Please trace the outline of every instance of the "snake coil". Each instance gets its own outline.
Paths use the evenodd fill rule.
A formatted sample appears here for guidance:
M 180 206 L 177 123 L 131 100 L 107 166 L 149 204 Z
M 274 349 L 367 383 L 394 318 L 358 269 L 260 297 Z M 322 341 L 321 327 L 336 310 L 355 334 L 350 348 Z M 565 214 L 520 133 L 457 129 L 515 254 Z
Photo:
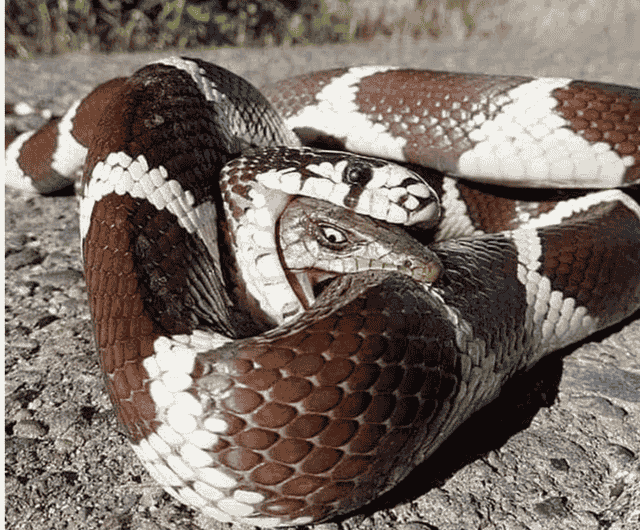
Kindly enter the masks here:
M 363 506 L 400 481 L 475 411 L 496 397 L 505 381 L 548 353 L 622 320 L 640 307 L 640 208 L 633 186 L 640 181 L 640 93 L 634 88 L 581 81 L 404 70 L 390 67 L 361 67 L 320 72 L 284 81 L 260 91 L 228 71 L 199 59 L 173 58 L 150 64 L 130 77 L 105 82 L 59 120 L 17 138 L 6 151 L 6 183 L 45 194 L 68 184 L 84 163 L 80 227 L 90 307 L 107 388 L 135 451 L 152 476 L 174 497 L 216 519 L 266 527 L 318 522 Z M 561 200 L 522 201 L 505 198 L 450 176 L 528 187 L 607 188 Z M 330 152 L 301 147 L 301 143 L 339 148 Z M 410 169 L 361 154 L 412 164 Z

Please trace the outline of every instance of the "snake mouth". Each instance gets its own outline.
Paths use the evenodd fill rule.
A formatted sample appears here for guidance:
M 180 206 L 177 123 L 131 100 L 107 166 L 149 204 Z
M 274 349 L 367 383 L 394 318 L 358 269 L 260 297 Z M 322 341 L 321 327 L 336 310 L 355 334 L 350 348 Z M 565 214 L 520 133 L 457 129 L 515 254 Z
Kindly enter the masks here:
M 341 274 L 323 270 L 313 269 L 293 270 L 287 269 L 286 276 L 290 284 L 293 291 L 306 311 L 313 306 L 316 300 L 320 295 L 333 280 Z

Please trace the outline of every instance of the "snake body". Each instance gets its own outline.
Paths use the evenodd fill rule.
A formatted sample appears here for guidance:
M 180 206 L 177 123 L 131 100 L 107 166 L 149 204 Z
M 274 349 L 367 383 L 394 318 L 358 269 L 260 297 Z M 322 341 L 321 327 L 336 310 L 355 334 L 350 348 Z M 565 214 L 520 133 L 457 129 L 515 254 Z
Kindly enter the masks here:
M 103 84 L 58 121 L 20 137 L 6 150 L 7 183 L 45 193 L 66 184 L 78 166 L 85 162 L 81 203 L 81 237 L 90 307 L 107 388 L 134 449 L 151 474 L 172 496 L 216 519 L 266 527 L 318 522 L 363 506 L 400 481 L 470 415 L 497 396 L 506 379 L 549 353 L 623 319 L 640 307 L 640 209 L 633 192 L 610 188 L 562 200 L 525 202 L 490 196 L 480 189 L 411 165 L 410 169 L 352 154 L 301 149 L 300 141 L 433 167 L 448 174 L 528 186 L 605 187 L 632 185 L 640 179 L 640 97 L 637 89 L 571 80 L 481 76 L 372 67 L 315 73 L 264 89 L 274 108 L 260 92 L 234 74 L 201 60 L 172 58 L 151 64 L 130 77 Z M 434 196 L 441 196 L 442 221 L 433 228 L 438 209 Z

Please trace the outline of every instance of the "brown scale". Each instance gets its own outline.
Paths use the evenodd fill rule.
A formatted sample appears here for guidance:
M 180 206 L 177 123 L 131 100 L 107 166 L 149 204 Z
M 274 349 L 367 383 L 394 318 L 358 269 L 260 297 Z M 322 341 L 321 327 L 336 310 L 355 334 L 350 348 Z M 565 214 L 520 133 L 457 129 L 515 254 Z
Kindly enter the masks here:
M 625 172 L 625 182 L 632 182 L 640 178 L 640 100 L 636 91 L 627 87 L 591 82 L 574 81 L 570 83 L 567 89 L 555 89 L 553 95 L 560 103 L 557 112 L 571 122 L 572 129 L 591 142 L 607 142 L 621 157 L 632 155 L 636 162 Z
M 130 235 L 134 231 L 128 218 L 134 201 L 131 197 L 111 194 L 95 204 L 93 219 L 84 242 L 85 274 L 97 345 L 108 391 L 116 409 L 119 421 L 127 428 L 134 443 L 143 440 L 156 429 L 155 406 L 146 382 L 148 375 L 142 364 L 143 359 L 154 354 L 153 344 L 157 336 L 152 320 L 145 310 L 132 257 Z
M 213 450 L 220 464 L 243 484 L 264 494 L 268 499 L 259 507 L 262 513 L 293 518 L 305 515 L 321 518 L 343 507 L 361 505 L 380 493 L 393 468 L 407 469 L 423 438 L 436 435 L 430 428 L 441 420 L 437 415 L 456 389 L 456 361 L 448 347 L 442 343 L 426 345 L 422 338 L 423 306 L 415 300 L 403 300 L 394 311 L 394 299 L 382 301 L 370 293 L 328 314 L 321 301 L 304 321 L 292 325 L 294 330 L 281 330 L 266 343 L 261 338 L 246 339 L 230 347 L 229 355 L 217 351 L 214 358 L 224 357 L 225 370 L 240 385 L 219 405 L 233 425 L 220 439 L 225 442 Z M 207 359 L 200 359 L 197 374 L 209 373 L 202 364 Z M 206 384 L 205 376 L 196 385 Z
M 462 199 L 466 205 L 467 214 L 471 221 L 473 226 L 487 233 L 495 233 L 505 230 L 513 230 L 523 223 L 518 217 L 525 213 L 534 219 L 547 212 L 551 211 L 557 204 L 559 200 L 541 200 L 536 202 L 516 200 L 510 197 L 502 197 L 477 187 L 467 185 L 459 180 L 456 186 Z
M 22 146 L 18 160 L 19 165 L 32 179 L 34 185 L 38 188 L 40 182 L 45 182 L 49 179 L 55 179 L 55 172 L 51 167 L 53 160 L 53 155 L 57 147 L 59 118 L 54 118 L 41 128 Z
M 456 172 L 458 158 L 464 152 L 472 148 L 473 144 L 468 137 L 469 132 L 474 129 L 473 120 L 478 114 L 490 121 L 502 110 L 491 103 L 492 99 L 523 83 L 531 81 L 531 78 L 514 76 L 504 77 L 428 71 L 398 70 L 373 74 L 361 81 L 355 100 L 359 110 L 367 115 L 371 121 L 384 125 L 393 136 L 408 139 L 404 154 L 407 161 L 432 167 L 441 171 Z
M 317 102 L 315 98 L 320 91 L 335 78 L 344 75 L 349 69 L 335 69 L 326 71 L 300 76 L 287 80 L 279 81 L 275 84 L 271 84 L 261 88 L 261 91 L 285 119 L 295 114 L 301 109 L 305 107 L 315 105 Z
M 640 220 L 617 202 L 594 206 L 585 212 L 575 215 L 571 222 L 561 228 L 553 227 L 543 229 L 540 234 L 544 258 L 541 272 L 551 280 L 552 289 L 562 291 L 565 297 L 575 298 L 576 304 L 585 306 L 591 315 L 596 315 L 603 321 L 617 322 L 628 310 L 640 294 L 640 270 L 630 264 L 632 257 L 638 255 L 637 236 L 640 231 Z M 606 243 L 614 238 L 618 241 L 614 247 Z M 621 227 L 625 227 L 628 234 L 621 233 Z
M 246 185 L 238 184 L 236 184 L 231 187 L 231 191 L 237 195 L 244 198 L 248 200 L 250 200 L 249 194 L 250 186 Z
M 84 99 L 78 107 L 72 121 L 73 125 L 72 132 L 73 137 L 81 144 L 86 147 L 89 146 L 96 132 L 96 128 L 103 111 L 112 98 L 116 97 L 118 91 L 125 85 L 127 78 L 115 78 L 99 86 L 95 89 Z

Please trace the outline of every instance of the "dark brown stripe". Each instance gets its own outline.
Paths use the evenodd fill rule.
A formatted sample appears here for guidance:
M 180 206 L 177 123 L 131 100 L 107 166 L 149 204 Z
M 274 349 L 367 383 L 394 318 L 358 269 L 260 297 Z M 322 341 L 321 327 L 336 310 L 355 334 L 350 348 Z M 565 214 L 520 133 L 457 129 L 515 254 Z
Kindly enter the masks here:
M 620 157 L 633 156 L 636 162 L 628 169 L 623 182 L 630 183 L 640 180 L 640 90 L 636 88 L 595 82 L 573 81 L 564 89 L 555 89 L 552 94 L 560 102 L 557 110 L 565 119 L 569 120 L 572 129 L 590 142 L 606 142 Z
M 143 154 L 150 168 L 164 166 L 172 179 L 176 180 L 196 198 L 194 209 L 199 204 L 219 195 L 217 179 L 208 176 L 219 174 L 221 168 L 232 156 L 221 135 L 217 134 L 219 118 L 215 106 L 207 101 L 188 73 L 174 67 L 160 64 L 152 64 L 138 71 L 126 81 L 118 92 L 112 97 L 104 111 L 99 127 L 99 132 L 90 147 L 85 168 L 85 180 L 98 162 L 104 161 L 111 152 L 124 152 L 134 159 Z
M 496 97 L 532 79 L 527 77 L 505 76 L 491 76 L 418 70 L 396 70 L 373 74 L 361 80 L 356 98 L 357 106 L 372 122 L 382 124 L 391 136 L 404 138 L 408 141 L 403 151 L 407 161 L 432 167 L 441 171 L 457 172 L 457 162 L 460 155 L 474 146 L 468 137 L 469 127 L 475 117 L 481 114 L 487 120 L 492 120 L 502 109 L 493 103 Z
M 640 299 L 640 219 L 620 202 L 596 205 L 574 216 L 570 221 L 565 221 L 562 226 L 554 226 L 540 230 L 543 254 L 543 266 L 540 272 L 550 279 L 552 288 L 561 292 L 565 298 L 575 298 L 577 306 L 581 305 L 587 308 L 590 315 L 601 319 L 600 327 L 616 322 L 628 314 L 630 308 L 637 306 Z M 616 241 L 613 245 L 608 241 Z
M 73 125 L 71 133 L 74 138 L 82 145 L 88 148 L 94 136 L 97 132 L 98 123 L 103 112 L 110 101 L 124 85 L 128 78 L 115 78 L 96 87 L 88 96 L 83 99 L 78 107 L 72 120 Z
M 51 176 L 52 171 L 51 166 L 53 162 L 53 156 L 57 147 L 58 135 L 58 125 L 61 118 L 54 118 L 42 127 L 23 144 L 18 159 L 19 166 L 25 174 L 30 176 L 36 186 L 39 181 L 44 181 Z
M 310 106 L 317 104 L 316 96 L 326 86 L 336 78 L 341 76 L 348 72 L 348 69 L 344 68 L 313 73 L 295 77 L 262 87 L 261 91 L 278 111 L 285 119 L 294 115 L 304 108 Z
M 155 431 L 155 406 L 146 385 L 141 382 L 149 377 L 142 364 L 143 359 L 154 354 L 153 343 L 159 335 L 152 317 L 145 308 L 144 300 L 133 252 L 135 229 L 131 222 L 130 213 L 136 206 L 137 201 L 129 196 L 111 194 L 95 204 L 89 230 L 84 243 L 85 275 L 96 340 L 99 349 L 101 364 L 109 394 L 122 424 L 126 427 L 133 442 L 139 442 Z
M 456 185 L 467 208 L 467 215 L 471 222 L 472 226 L 487 233 L 495 233 L 505 230 L 511 230 L 516 228 L 522 223 L 524 214 L 528 214 L 530 219 L 534 219 L 547 212 L 551 211 L 559 201 L 555 200 L 526 201 L 514 199 L 507 196 L 499 196 L 478 185 L 468 185 L 458 180 Z M 538 190 L 534 190 L 530 193 L 541 195 L 548 195 L 544 189 L 541 194 Z M 521 190 L 516 190 L 516 195 L 522 196 Z M 505 193 L 504 189 L 499 191 Z

